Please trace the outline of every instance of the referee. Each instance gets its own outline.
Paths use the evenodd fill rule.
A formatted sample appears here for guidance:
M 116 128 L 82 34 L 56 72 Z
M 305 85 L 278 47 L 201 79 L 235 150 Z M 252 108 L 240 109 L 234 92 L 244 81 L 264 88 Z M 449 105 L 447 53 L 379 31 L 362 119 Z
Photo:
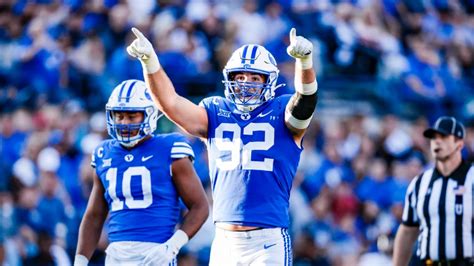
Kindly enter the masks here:
M 435 167 L 427 170 L 412 180 L 408 188 L 404 206 L 402 222 L 396 234 L 393 258 L 395 266 L 406 266 L 410 259 L 414 242 L 418 239 L 417 255 L 422 260 L 422 265 L 445 266 L 462 266 L 473 265 L 471 259 L 473 255 L 473 237 L 472 233 L 473 213 L 473 190 L 474 168 L 470 163 L 462 160 L 461 151 L 464 145 L 465 130 L 463 125 L 454 118 L 445 116 L 438 119 L 433 127 L 424 131 L 424 136 L 430 139 L 430 150 L 435 162 Z

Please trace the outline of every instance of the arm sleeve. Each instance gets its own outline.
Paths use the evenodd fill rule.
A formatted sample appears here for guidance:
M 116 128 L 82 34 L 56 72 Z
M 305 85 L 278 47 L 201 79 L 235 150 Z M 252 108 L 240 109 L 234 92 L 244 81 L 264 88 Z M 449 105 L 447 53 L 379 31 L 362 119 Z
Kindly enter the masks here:
M 414 178 L 410 184 L 407 190 L 407 192 L 405 198 L 403 213 L 402 219 L 402 223 L 407 226 L 419 226 L 419 220 L 416 212 L 417 200 L 417 185 L 419 182 L 420 176 L 419 176 L 415 178 Z
M 302 120 L 310 119 L 313 114 L 317 104 L 318 97 L 317 92 L 311 95 L 303 95 L 299 93 L 295 93 L 288 104 L 288 110 L 295 119 Z

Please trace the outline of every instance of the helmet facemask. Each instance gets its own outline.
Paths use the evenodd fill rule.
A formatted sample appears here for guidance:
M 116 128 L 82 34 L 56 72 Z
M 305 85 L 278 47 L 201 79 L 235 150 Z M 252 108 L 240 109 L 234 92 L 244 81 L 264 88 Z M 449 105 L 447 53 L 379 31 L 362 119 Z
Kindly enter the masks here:
M 242 111 L 247 112 L 251 111 L 262 104 L 268 99 L 271 94 L 271 85 L 267 81 L 269 76 L 265 75 L 259 74 L 259 76 L 263 76 L 264 82 L 257 82 L 242 80 L 236 80 L 235 78 L 236 74 L 243 72 L 239 72 L 235 73 L 229 73 L 229 81 L 225 82 L 226 88 L 226 97 L 236 104 L 238 109 Z
M 279 71 L 273 57 L 264 47 L 257 45 L 245 45 L 235 51 L 227 63 L 223 71 L 225 90 L 225 95 L 228 100 L 236 104 L 237 109 L 243 112 L 248 112 L 252 111 L 265 102 L 273 98 Z M 235 80 L 235 76 L 239 73 L 257 74 L 264 77 L 264 83 L 242 80 Z
M 148 108 L 143 108 L 144 110 L 140 110 L 136 108 L 133 110 L 118 110 L 111 108 L 106 110 L 108 128 L 109 134 L 119 141 L 123 146 L 130 147 L 134 146 L 141 140 L 152 133 L 150 125 L 150 115 L 148 115 L 146 109 Z M 117 123 L 115 117 L 115 112 L 124 112 L 122 111 L 131 112 L 141 112 L 143 115 L 143 120 L 139 123 L 135 123 L 125 124 Z M 153 113 L 152 107 L 148 107 L 149 110 L 148 113 Z
M 107 129 L 110 136 L 118 141 L 122 145 L 126 147 L 133 147 L 141 140 L 154 132 L 157 126 L 157 120 L 163 115 L 156 107 L 147 91 L 146 85 L 143 81 L 135 80 L 126 80 L 116 87 L 112 93 L 106 106 Z M 122 124 L 117 122 L 115 118 L 116 112 L 141 112 L 143 115 L 143 120 L 139 123 Z

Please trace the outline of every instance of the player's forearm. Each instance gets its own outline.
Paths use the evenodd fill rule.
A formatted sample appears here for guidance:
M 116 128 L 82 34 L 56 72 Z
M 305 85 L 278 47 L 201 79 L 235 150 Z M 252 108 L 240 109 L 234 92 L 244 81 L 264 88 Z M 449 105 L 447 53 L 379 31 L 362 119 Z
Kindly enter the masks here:
M 287 126 L 294 135 L 297 143 L 299 143 L 306 129 L 310 123 L 317 104 L 317 92 L 318 86 L 313 68 L 302 69 L 300 64 L 297 60 L 295 74 L 295 93 L 287 105 L 287 110 L 285 114 L 285 119 Z
M 404 266 L 408 265 L 410 258 L 411 258 L 413 246 L 417 238 L 418 232 L 418 228 L 411 228 L 406 226 L 402 224 L 399 228 L 396 235 L 393 255 L 394 261 L 394 266 Z
M 297 88 L 302 84 L 310 84 L 316 81 L 316 74 L 313 68 L 306 69 L 302 69 L 300 64 L 296 63 L 295 64 L 295 88 Z
M 207 203 L 207 201 L 201 203 L 193 205 L 185 216 L 182 225 L 180 229 L 184 231 L 189 236 L 187 237 L 191 238 L 194 236 L 204 223 L 208 217 L 209 213 L 209 207 Z
M 86 258 L 90 259 L 96 247 L 100 237 L 102 230 L 103 224 L 105 219 L 99 216 L 100 215 L 94 216 L 86 214 L 83 219 L 80 226 L 79 231 L 78 245 L 77 246 L 76 254 L 80 254 L 85 256 Z

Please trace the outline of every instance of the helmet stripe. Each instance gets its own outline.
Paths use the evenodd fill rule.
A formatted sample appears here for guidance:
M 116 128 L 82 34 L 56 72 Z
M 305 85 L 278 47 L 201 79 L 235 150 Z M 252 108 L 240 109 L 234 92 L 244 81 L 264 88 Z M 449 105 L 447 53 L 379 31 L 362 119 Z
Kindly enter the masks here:
M 246 45 L 243 50 L 242 54 L 242 58 L 240 59 L 242 59 L 241 63 L 244 64 L 245 64 L 247 50 L 248 50 L 249 45 Z
M 127 82 L 125 81 L 123 82 L 122 83 L 122 87 L 121 85 L 120 91 L 118 97 L 118 101 L 120 102 L 122 98 L 122 94 L 125 86 Z
M 130 100 L 131 93 L 133 88 L 136 83 L 136 81 L 133 81 L 130 85 L 128 89 L 127 95 L 126 98 L 126 102 L 129 102 Z
M 257 48 L 258 50 L 258 46 L 255 45 L 252 50 L 251 55 L 251 57 L 250 64 L 254 64 L 255 63 Z

